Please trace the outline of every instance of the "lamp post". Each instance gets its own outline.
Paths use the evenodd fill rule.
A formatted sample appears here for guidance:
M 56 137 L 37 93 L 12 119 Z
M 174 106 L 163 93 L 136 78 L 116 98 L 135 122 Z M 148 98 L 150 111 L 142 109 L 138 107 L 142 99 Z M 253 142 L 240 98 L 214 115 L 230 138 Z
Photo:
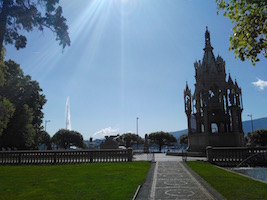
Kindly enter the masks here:
M 251 118 L 251 122 L 252 134 L 254 131 L 253 124 L 252 115 L 253 114 L 248 114 L 250 115 L 246 115 Z
M 136 124 L 137 138 L 137 151 L 138 149 L 138 118 L 139 120 L 138 116 L 136 119 Z
M 47 123 L 51 121 L 49 120 L 45 120 L 45 130 L 46 132 Z

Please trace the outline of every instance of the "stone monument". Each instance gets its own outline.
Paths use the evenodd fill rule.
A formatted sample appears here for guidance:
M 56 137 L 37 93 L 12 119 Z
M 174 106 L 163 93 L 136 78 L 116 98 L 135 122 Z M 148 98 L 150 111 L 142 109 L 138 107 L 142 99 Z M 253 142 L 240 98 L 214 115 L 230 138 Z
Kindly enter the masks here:
M 225 62 L 219 55 L 215 58 L 210 40 L 210 33 L 206 27 L 205 38 L 205 43 L 204 54 L 202 62 L 199 60 L 194 63 L 196 84 L 195 82 L 195 90 L 192 95 L 187 83 L 184 93 L 185 112 L 187 116 L 188 126 L 188 152 L 198 152 L 205 153 L 207 146 L 220 147 L 235 147 L 244 146 L 244 136 L 241 115 L 243 108 L 241 88 L 237 85 L 236 79 L 234 83 L 229 72 L 228 81 L 226 81 Z
M 103 141 L 100 145 L 100 149 L 118 149 L 119 147 L 119 146 L 115 139 L 120 135 L 116 135 L 118 136 L 105 136 L 105 141 Z

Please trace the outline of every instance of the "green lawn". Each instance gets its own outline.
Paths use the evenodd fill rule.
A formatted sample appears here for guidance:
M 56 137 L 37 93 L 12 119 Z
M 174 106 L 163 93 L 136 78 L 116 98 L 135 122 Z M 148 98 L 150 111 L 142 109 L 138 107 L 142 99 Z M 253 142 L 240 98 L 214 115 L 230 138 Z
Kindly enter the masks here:
M 187 165 L 192 169 L 211 185 L 214 188 L 227 199 L 231 200 L 231 199 L 235 200 L 242 199 L 262 199 L 260 200 L 267 199 L 267 184 L 257 181 L 251 179 L 231 172 L 226 171 L 208 163 L 202 162 L 195 162 L 187 162 Z
M 146 175 L 150 167 L 150 162 L 126 162 L 124 163 L 97 163 L 87 164 L 67 165 L 45 166 L 0 166 L 0 199 L 48 199 L 115 199 L 117 200 L 132 199 L 139 184 L 142 184 L 145 180 Z

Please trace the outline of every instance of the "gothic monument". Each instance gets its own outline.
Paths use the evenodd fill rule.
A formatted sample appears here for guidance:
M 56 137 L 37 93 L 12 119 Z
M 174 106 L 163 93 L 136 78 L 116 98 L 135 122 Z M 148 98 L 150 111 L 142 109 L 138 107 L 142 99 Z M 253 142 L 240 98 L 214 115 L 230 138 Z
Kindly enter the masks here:
M 237 85 L 236 79 L 234 83 L 229 72 L 228 81 L 226 81 L 225 62 L 219 55 L 216 59 L 213 53 L 213 48 L 210 42 L 210 33 L 206 27 L 205 38 L 205 44 L 203 60 L 194 63 L 195 71 L 195 77 L 196 81 L 195 86 L 195 90 L 193 95 L 186 82 L 186 88 L 184 92 L 185 112 L 187 116 L 188 124 L 188 152 L 200 152 L 205 153 L 207 146 L 220 147 L 233 147 L 244 146 L 244 136 L 241 115 L 243 108 L 241 88 Z

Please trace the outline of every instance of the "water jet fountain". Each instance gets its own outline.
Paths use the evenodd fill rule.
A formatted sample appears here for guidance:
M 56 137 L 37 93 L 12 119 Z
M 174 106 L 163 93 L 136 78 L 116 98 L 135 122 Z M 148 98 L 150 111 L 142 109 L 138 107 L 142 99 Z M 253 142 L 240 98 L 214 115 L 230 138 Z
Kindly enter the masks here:
M 66 106 L 66 112 L 65 110 L 66 118 L 66 130 L 71 130 L 70 114 L 70 107 L 69 96 L 67 97 Z

